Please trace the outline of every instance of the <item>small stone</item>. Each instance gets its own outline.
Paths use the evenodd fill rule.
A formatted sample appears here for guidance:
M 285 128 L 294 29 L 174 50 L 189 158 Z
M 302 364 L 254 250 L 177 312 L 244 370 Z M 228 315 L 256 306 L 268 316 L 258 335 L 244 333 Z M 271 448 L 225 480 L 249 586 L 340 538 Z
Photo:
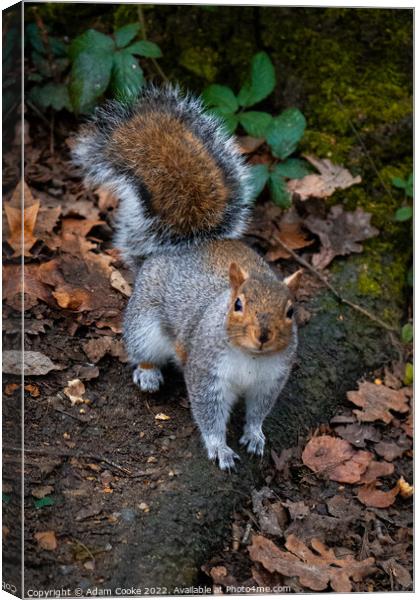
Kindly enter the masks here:
M 140 510 L 146 513 L 150 511 L 150 509 L 147 503 L 143 502 L 139 504 L 138 507 Z
M 136 512 L 134 509 L 130 508 L 123 508 L 121 511 L 121 519 L 125 522 L 130 523 L 134 521 L 136 517 Z

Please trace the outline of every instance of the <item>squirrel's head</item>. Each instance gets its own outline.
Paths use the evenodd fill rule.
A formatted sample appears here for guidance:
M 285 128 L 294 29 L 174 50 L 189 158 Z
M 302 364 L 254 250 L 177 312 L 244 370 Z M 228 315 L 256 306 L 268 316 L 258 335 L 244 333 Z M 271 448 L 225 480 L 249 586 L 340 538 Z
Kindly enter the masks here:
M 230 264 L 229 275 L 231 290 L 229 309 L 227 317 L 227 332 L 231 344 L 251 353 L 260 354 L 271 354 L 285 350 L 291 341 L 294 309 L 293 303 L 294 293 L 298 286 L 303 271 L 299 270 L 281 282 L 270 277 L 253 274 L 249 274 L 235 262 Z

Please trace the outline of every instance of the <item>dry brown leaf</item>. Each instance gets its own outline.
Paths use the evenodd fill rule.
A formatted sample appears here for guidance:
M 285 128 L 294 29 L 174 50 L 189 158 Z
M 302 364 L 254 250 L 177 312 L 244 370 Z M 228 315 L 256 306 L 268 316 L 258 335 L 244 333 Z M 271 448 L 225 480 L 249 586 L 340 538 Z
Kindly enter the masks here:
M 53 363 L 50 358 L 40 352 L 32 351 L 25 351 L 23 354 L 23 362 L 24 374 L 27 376 L 44 375 L 53 370 L 61 369 L 62 367 Z M 3 352 L 3 372 L 10 374 L 21 374 L 22 366 L 22 352 L 14 350 L 7 350 Z
M 358 391 L 353 391 L 347 392 L 347 398 L 363 410 L 352 410 L 359 421 L 370 422 L 380 420 L 387 424 L 390 423 L 393 417 L 390 410 L 394 410 L 401 413 L 405 413 L 409 411 L 408 400 L 405 388 L 394 390 L 383 385 L 378 385 L 368 382 L 361 382 Z
M 311 438 L 306 446 L 302 454 L 302 460 L 305 465 L 318 474 L 326 475 L 329 479 L 345 483 L 356 483 L 360 480 L 361 476 L 366 470 L 373 456 L 370 452 L 354 450 L 350 443 L 344 440 L 326 435 Z
M 308 515 L 310 511 L 308 506 L 306 505 L 304 501 L 293 502 L 289 500 L 285 501 L 287 502 L 283 502 L 283 506 L 287 507 L 289 511 L 291 519 L 295 520 L 296 519 L 301 519 Z
M 110 283 L 113 288 L 121 292 L 125 297 L 131 297 L 132 291 L 130 284 L 125 280 L 120 271 L 114 269 L 111 273 L 110 279 Z
M 351 580 L 358 582 L 376 570 L 374 558 L 369 558 L 359 562 L 350 554 L 340 559 L 336 558 L 334 551 L 326 547 L 323 543 L 316 539 L 311 540 L 312 550 L 292 534 L 287 538 L 286 547 L 288 552 L 282 551 L 270 540 L 260 535 L 254 536 L 249 551 L 252 560 L 259 562 L 271 573 L 276 572 L 291 577 L 298 577 L 301 585 L 314 591 L 322 591 L 330 584 L 333 590 L 339 592 L 352 592 L 352 585 Z
M 5 203 L 4 206 L 9 228 L 9 236 L 5 239 L 14 251 L 13 257 L 17 257 L 22 255 L 27 256 L 31 256 L 30 250 L 37 240 L 34 234 L 34 230 L 40 203 L 38 199 L 33 205 L 22 210 Z M 22 224 L 23 226 L 23 247 L 22 244 Z
M 31 396 L 35 398 L 40 396 L 40 392 L 39 387 L 34 384 L 28 384 L 24 386 L 24 389 L 29 392 Z
M 40 548 L 44 550 L 52 551 L 56 550 L 57 546 L 57 540 L 54 531 L 44 531 L 33 534 Z
M 357 496 L 360 502 L 369 507 L 382 508 L 387 508 L 395 502 L 395 499 L 399 492 L 399 487 L 397 486 L 388 491 L 384 491 L 376 487 L 376 482 L 372 482 L 359 488 Z
M 95 192 L 98 196 L 98 205 L 101 212 L 107 212 L 114 209 L 118 207 L 119 202 L 117 197 L 110 192 L 105 188 L 98 188 Z
M 298 215 L 295 208 L 293 207 L 285 212 L 279 222 L 276 221 L 276 227 L 270 241 L 272 248 L 266 253 L 265 257 L 268 261 L 272 262 L 281 258 L 289 258 L 291 255 L 278 242 L 282 242 L 292 250 L 300 249 L 312 245 L 314 240 L 307 239 L 307 233 L 303 232 L 302 225 L 303 221 Z
M 20 388 L 20 384 L 14 383 L 9 383 L 5 385 L 4 393 L 8 396 L 9 396 L 13 395 L 16 390 Z
M 374 482 L 381 477 L 385 477 L 391 475 L 395 469 L 394 465 L 388 462 L 372 460 L 369 465 L 367 469 L 360 479 L 360 483 L 367 484 Z
M 122 362 L 126 362 L 127 360 L 125 349 L 122 341 L 110 336 L 102 336 L 100 337 L 89 340 L 83 344 L 83 349 L 91 362 L 96 363 L 106 354 L 110 354 L 118 359 Z
M 387 461 L 391 462 L 398 458 L 402 457 L 405 452 L 410 448 L 411 448 L 411 444 L 405 436 L 401 436 L 400 440 L 398 440 L 398 443 L 394 441 L 388 442 L 382 441 L 375 445 L 375 451 Z
M 334 430 L 340 437 L 350 442 L 354 446 L 361 448 L 366 447 L 366 440 L 375 442 L 380 440 L 380 433 L 376 427 L 369 425 L 365 425 L 358 423 L 351 423 L 351 424 L 335 427 Z
M 24 266 L 24 287 L 22 287 L 22 270 L 21 265 L 3 265 L 3 297 L 8 305 L 18 311 L 22 310 L 22 290 L 24 293 L 24 311 L 33 307 L 41 300 L 49 304 L 55 303 L 52 298 L 50 288 L 40 280 L 41 265 L 30 264 Z
M 324 198 L 331 196 L 337 189 L 345 189 L 362 181 L 360 176 L 353 177 L 349 171 L 341 166 L 333 164 L 329 159 L 320 159 L 306 154 L 305 159 L 309 162 L 318 170 L 320 174 L 311 174 L 299 179 L 290 180 L 287 185 L 290 192 L 298 195 L 302 201 L 306 200 L 311 197 Z
M 61 234 L 61 250 L 75 256 L 83 256 L 95 248 L 97 244 L 86 239 L 86 237 L 93 227 L 105 223 L 101 220 L 85 219 L 66 218 L 62 219 Z
M 342 205 L 337 205 L 332 207 L 326 219 L 321 219 L 312 215 L 304 220 L 304 225 L 312 232 L 319 236 L 321 243 L 321 249 L 319 253 L 313 255 L 312 260 L 313 265 L 319 269 L 323 269 L 337 256 L 343 256 L 352 253 L 362 253 L 363 247 L 359 242 L 378 235 L 379 231 L 370 224 L 371 214 L 358 207 L 354 212 L 344 211 Z
M 250 154 L 256 151 L 264 142 L 264 138 L 257 138 L 250 136 L 237 136 L 236 138 L 239 145 L 240 152 L 243 154 Z
M 67 387 L 63 390 L 65 395 L 70 399 L 71 405 L 82 404 L 90 401 L 83 397 L 86 391 L 85 387 L 82 381 L 78 379 L 74 379 L 67 382 Z
M 405 477 L 400 477 L 397 483 L 399 490 L 400 495 L 404 498 L 408 498 L 412 496 L 413 496 L 414 490 L 413 486 L 410 485 L 404 478 Z

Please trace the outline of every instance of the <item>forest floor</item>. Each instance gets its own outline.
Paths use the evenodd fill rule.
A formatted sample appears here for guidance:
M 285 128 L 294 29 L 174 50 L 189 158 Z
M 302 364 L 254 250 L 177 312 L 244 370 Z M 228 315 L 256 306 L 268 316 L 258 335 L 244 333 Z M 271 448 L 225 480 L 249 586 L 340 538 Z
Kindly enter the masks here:
M 176 490 L 180 470 L 203 452 L 190 413 L 182 375 L 168 368 L 165 385 L 157 395 L 145 396 L 133 386 L 121 339 L 121 317 L 133 280 L 110 242 L 117 201 L 108 194 L 86 192 L 69 160 L 69 124 L 57 121 L 53 135 L 45 122 L 34 117 L 26 133 L 25 202 L 25 351 L 29 351 L 25 387 L 25 552 L 27 588 L 41 589 L 67 587 L 73 589 L 107 588 L 113 574 L 125 560 L 128 551 L 136 553 L 135 522 L 149 519 L 163 491 Z M 271 592 L 283 585 L 292 591 L 367 591 L 412 589 L 412 390 L 404 370 L 408 349 L 399 347 L 400 359 L 384 365 L 350 393 L 333 419 L 304 434 L 288 448 L 277 448 L 263 464 L 259 484 L 236 505 L 217 550 L 209 553 L 195 581 L 215 592 L 254 591 L 257 586 Z M 340 243 L 327 246 L 321 230 L 328 213 L 316 198 L 303 206 L 301 195 L 288 215 L 270 203 L 259 206 L 248 240 L 286 273 L 299 267 L 286 249 L 296 250 L 301 258 L 323 268 L 323 277 L 328 279 L 327 267 L 335 255 L 346 254 L 343 239 L 351 245 L 378 234 L 363 211 L 356 214 L 348 230 L 336 213 Z M 5 270 L 3 327 L 5 342 L 3 498 L 5 550 L 15 547 L 20 533 L 12 521 L 18 456 L 13 442 L 17 410 L 22 392 L 15 350 L 19 350 L 20 302 L 19 188 L 10 187 L 4 205 Z M 307 270 L 298 302 L 299 327 L 314 317 L 306 310 L 304 301 L 324 285 L 314 273 Z M 15 180 L 17 167 L 12 153 L 5 157 L 6 184 Z M 256 145 L 251 152 L 254 162 L 263 160 L 264 149 Z M 204 518 L 198 509 L 194 518 Z

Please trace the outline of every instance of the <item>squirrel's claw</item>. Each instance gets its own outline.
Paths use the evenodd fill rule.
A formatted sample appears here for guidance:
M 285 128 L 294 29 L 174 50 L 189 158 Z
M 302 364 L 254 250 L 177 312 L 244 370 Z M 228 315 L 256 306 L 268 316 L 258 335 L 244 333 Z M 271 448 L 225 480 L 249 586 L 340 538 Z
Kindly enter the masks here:
M 247 451 L 252 454 L 263 456 L 264 452 L 265 441 L 265 437 L 261 430 L 257 432 L 245 432 L 240 439 L 239 442 L 241 445 L 246 446 Z

